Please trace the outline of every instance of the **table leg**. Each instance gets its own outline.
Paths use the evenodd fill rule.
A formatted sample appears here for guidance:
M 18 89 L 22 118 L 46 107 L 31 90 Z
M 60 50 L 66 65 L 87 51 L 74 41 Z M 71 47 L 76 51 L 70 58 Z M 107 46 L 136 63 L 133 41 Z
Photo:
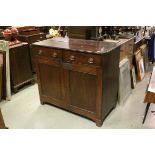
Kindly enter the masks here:
M 148 102 L 145 110 L 145 113 L 143 121 L 143 125 L 144 124 L 147 114 L 148 111 L 150 106 L 150 102 L 149 104 Z

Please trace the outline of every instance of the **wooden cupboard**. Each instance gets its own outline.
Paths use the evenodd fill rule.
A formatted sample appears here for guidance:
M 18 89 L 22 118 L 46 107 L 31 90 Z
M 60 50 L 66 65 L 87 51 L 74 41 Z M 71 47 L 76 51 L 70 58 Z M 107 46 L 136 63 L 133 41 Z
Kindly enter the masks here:
M 103 121 L 112 109 L 115 108 L 117 102 L 118 82 L 119 64 L 120 44 L 113 44 L 93 41 L 89 41 L 76 39 L 70 39 L 69 46 L 66 46 L 67 43 L 59 42 L 49 39 L 47 40 L 32 44 L 31 49 L 35 56 L 36 67 L 37 71 L 37 78 L 39 87 L 40 99 L 42 104 L 46 103 L 46 102 L 59 107 L 86 117 L 96 122 L 96 126 L 102 126 Z M 106 48 L 105 50 L 98 54 L 97 55 L 96 50 L 98 51 L 105 46 Z

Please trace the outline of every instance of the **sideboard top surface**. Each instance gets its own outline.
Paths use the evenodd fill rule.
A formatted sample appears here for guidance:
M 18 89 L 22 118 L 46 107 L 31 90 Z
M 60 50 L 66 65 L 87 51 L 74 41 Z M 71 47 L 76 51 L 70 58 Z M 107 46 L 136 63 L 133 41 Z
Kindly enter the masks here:
M 65 39 L 64 42 L 62 38 L 58 39 L 52 38 L 54 39 L 49 39 L 34 43 L 31 45 L 39 46 L 62 49 L 74 51 L 84 52 L 88 53 L 101 54 L 109 52 L 123 44 L 128 41 L 130 40 L 128 39 L 119 39 L 119 41 L 118 42 L 108 41 L 96 41 L 92 40 L 76 39 L 71 39 L 71 38 L 66 41 Z

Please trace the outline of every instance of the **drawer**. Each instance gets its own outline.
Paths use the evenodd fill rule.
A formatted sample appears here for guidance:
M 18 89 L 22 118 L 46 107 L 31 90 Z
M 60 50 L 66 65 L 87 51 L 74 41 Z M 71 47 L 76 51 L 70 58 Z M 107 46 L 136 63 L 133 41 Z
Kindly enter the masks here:
M 65 51 L 63 54 L 63 62 L 70 63 L 81 64 L 85 64 L 92 65 L 101 66 L 101 61 L 102 63 L 101 59 L 101 56 L 99 55 L 90 54 L 80 53 L 69 51 Z
M 61 59 L 62 58 L 62 54 L 61 50 L 49 48 L 39 47 L 33 47 L 32 49 L 32 53 L 33 57 L 36 56 L 43 56 L 53 58 L 57 58 Z
M 46 35 L 44 34 L 38 34 L 40 35 L 35 35 L 28 38 L 28 41 L 30 44 L 36 42 L 46 39 Z

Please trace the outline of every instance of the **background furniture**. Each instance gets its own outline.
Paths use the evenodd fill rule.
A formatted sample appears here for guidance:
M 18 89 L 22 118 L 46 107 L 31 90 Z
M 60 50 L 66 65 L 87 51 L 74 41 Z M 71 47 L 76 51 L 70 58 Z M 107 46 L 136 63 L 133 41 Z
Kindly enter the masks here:
M 151 103 L 154 103 L 155 105 L 155 67 L 153 67 L 153 70 L 151 75 L 150 78 L 148 86 L 145 97 L 144 102 L 144 103 L 148 104 L 146 106 L 144 117 L 143 122 L 144 124 L 149 108 Z
M 18 39 L 19 40 L 23 42 L 27 42 L 29 44 L 29 48 L 32 43 L 40 41 L 46 39 L 46 35 L 45 33 L 41 33 L 39 29 L 34 26 L 27 26 L 23 27 L 19 27 L 17 28 L 19 32 Z M 34 57 L 30 50 L 30 47 L 29 49 L 30 56 L 31 62 L 32 73 L 33 72 L 35 72 L 35 66 Z
M 85 39 L 90 39 L 97 40 L 98 36 L 98 27 L 96 26 L 68 26 L 67 29 L 69 38 Z
M 0 58 L 1 62 L 3 65 L 3 75 L 2 79 L 3 77 L 2 92 L 2 98 L 7 99 L 5 100 L 10 100 L 11 98 L 11 92 L 10 77 L 10 66 L 9 51 L 9 45 L 8 41 L 0 40 Z
M 34 80 L 31 69 L 31 62 L 29 52 L 29 47 L 28 43 L 21 43 L 16 45 L 10 46 L 9 50 L 10 60 L 10 66 L 11 80 L 11 84 L 12 90 L 16 93 L 20 87 L 29 82 L 34 83 Z

